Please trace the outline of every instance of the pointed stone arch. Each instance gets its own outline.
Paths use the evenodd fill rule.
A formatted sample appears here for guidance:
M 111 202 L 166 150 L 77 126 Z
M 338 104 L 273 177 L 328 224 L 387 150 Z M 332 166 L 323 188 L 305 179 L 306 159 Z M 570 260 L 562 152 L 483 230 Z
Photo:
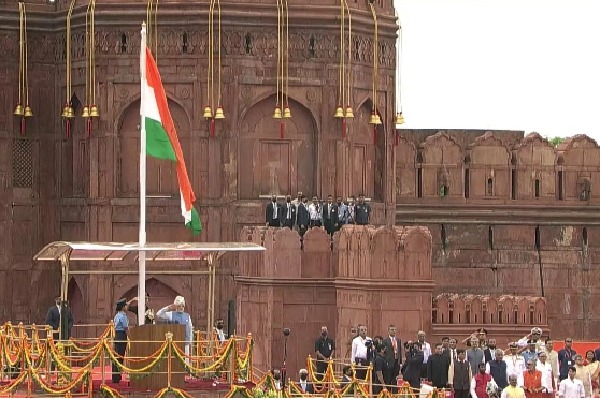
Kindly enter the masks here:
M 543 198 L 550 200 L 556 199 L 557 181 L 556 173 L 557 155 L 556 149 L 544 138 L 538 132 L 532 132 L 515 145 L 513 152 L 515 161 L 515 181 L 513 184 L 516 190 L 516 198 L 520 199 Z
M 463 197 L 463 175 L 462 166 L 464 159 L 462 148 L 452 137 L 445 132 L 441 131 L 429 137 L 420 145 L 422 161 L 422 193 L 423 197 Z
M 450 306 L 450 302 L 447 295 L 438 295 L 437 298 L 437 317 L 434 323 L 441 324 L 450 324 L 449 314 Z
M 499 305 L 498 303 L 499 311 L 499 315 L 502 319 L 497 322 L 503 324 L 518 324 L 514 317 L 514 308 L 515 304 L 512 296 L 501 296 L 499 300 Z
M 466 324 L 466 302 L 463 297 L 456 295 L 453 300 L 454 307 L 453 318 L 453 323 L 462 325 Z
M 468 165 L 465 165 L 465 185 L 468 185 L 468 197 L 475 198 L 503 198 L 508 199 L 511 194 L 511 154 L 509 150 L 497 136 L 491 132 L 486 132 L 485 134 L 477 137 L 468 147 L 468 152 L 464 159 L 468 159 Z
M 496 324 L 500 323 L 498 320 L 498 303 L 496 299 L 491 297 L 489 297 L 486 302 L 486 307 L 487 311 L 486 322 L 488 324 Z
M 82 290 L 74 276 L 69 281 L 67 289 L 67 299 L 73 315 L 74 325 L 81 325 L 86 323 L 86 317 L 88 313 L 88 307 L 86 307 L 85 301 Z M 75 326 L 72 330 L 71 335 L 74 337 L 88 337 L 85 328 Z
M 549 143 L 547 139 L 543 137 L 537 132 L 532 132 L 523 138 L 519 143 L 515 145 L 514 150 L 517 160 L 517 165 L 528 165 L 549 166 L 553 166 L 556 164 L 557 154 L 553 145 Z
M 529 325 L 530 321 L 529 317 L 530 313 L 530 303 L 529 299 L 525 297 L 520 297 L 522 298 L 518 298 L 517 304 L 518 312 L 518 320 L 515 324 L 524 325 Z
M 239 158 L 238 173 L 239 195 L 241 199 L 255 199 L 262 195 L 275 194 L 281 195 L 294 194 L 300 191 L 307 194 L 315 193 L 316 169 L 316 145 L 318 134 L 316 119 L 310 110 L 290 96 L 289 102 L 293 118 L 277 120 L 272 118 L 275 104 L 275 94 L 271 94 L 250 106 L 239 121 Z M 281 138 L 281 123 L 285 124 L 284 138 Z
M 564 172 L 563 182 L 565 195 L 564 200 L 597 200 L 600 196 L 598 188 L 600 185 L 600 148 L 595 140 L 585 135 L 576 135 L 562 142 L 558 147 L 558 152 L 563 160 Z
M 379 279 L 380 278 L 392 280 L 399 280 L 399 272 L 397 268 L 391 268 L 397 265 L 398 250 L 397 252 L 399 238 L 397 233 L 393 227 L 383 226 L 375 230 L 372 237 L 372 250 L 371 254 L 372 260 L 371 278 Z
M 537 298 L 537 299 L 534 304 L 534 323 L 540 325 L 546 325 L 547 323 L 547 309 L 546 302 L 544 298 Z
M 412 280 L 425 279 L 431 279 L 432 275 L 431 262 L 431 236 L 429 232 L 425 227 L 409 227 L 405 228 L 402 238 L 404 253 L 405 276 L 400 278 Z
M 177 295 L 181 295 L 181 293 L 173 289 L 168 283 L 164 282 L 158 277 L 154 277 L 146 280 L 145 284 L 146 290 L 149 296 L 149 306 L 156 311 L 165 306 L 173 303 L 174 300 Z M 132 286 L 126 291 L 121 294 L 118 298 L 124 298 L 129 299 L 138 296 L 138 284 Z M 134 321 L 133 317 L 130 314 L 130 320 Z M 192 299 L 186 299 L 188 303 Z M 190 306 L 186 304 L 186 306 Z
M 483 304 L 482 300 L 480 296 L 474 296 L 470 303 L 470 324 L 483 325 Z

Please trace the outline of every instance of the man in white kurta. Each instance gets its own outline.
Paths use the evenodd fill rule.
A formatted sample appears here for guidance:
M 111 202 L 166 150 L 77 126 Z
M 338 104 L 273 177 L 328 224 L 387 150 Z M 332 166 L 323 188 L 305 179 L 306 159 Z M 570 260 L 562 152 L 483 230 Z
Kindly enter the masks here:
M 546 388 L 547 393 L 555 393 L 556 383 L 554 377 L 552 366 L 547 361 L 547 353 L 542 351 L 539 355 L 539 359 L 537 364 L 535 368 L 542 373 L 541 381 L 542 387 Z
M 186 337 L 185 342 L 185 352 L 189 357 L 190 345 L 191 344 L 193 328 L 190 315 L 184 311 L 185 307 L 185 299 L 181 296 L 177 296 L 173 304 L 162 308 L 156 313 L 156 317 L 158 320 L 167 321 L 177 324 L 181 324 L 185 326 Z

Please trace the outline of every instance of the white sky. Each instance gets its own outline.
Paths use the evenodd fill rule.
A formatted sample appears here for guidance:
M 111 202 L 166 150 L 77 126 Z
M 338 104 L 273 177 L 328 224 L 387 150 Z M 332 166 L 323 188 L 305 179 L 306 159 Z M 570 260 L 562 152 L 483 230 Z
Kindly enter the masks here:
M 402 128 L 507 129 L 536 131 L 545 136 L 568 136 L 583 133 L 600 140 L 600 0 L 394 0 L 402 28 L 401 90 L 403 114 L 406 121 Z

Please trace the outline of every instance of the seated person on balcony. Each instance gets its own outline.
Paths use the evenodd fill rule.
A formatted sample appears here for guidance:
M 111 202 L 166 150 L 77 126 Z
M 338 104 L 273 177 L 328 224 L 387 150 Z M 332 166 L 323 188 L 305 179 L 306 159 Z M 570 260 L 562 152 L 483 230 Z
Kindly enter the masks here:
M 157 320 L 168 321 L 172 323 L 185 325 L 186 329 L 185 343 L 185 351 L 186 355 L 189 355 L 190 345 L 192 338 L 192 333 L 193 329 L 190 315 L 184 311 L 185 307 L 185 300 L 183 296 L 177 296 L 175 299 L 173 304 L 162 308 L 156 313 Z

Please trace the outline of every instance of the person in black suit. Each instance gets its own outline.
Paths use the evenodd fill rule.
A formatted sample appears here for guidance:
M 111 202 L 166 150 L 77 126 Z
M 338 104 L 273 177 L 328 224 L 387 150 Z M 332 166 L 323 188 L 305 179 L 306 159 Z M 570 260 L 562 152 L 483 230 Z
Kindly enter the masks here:
M 296 224 L 296 220 L 297 212 L 296 205 L 291 202 L 291 196 L 287 194 L 286 199 L 286 203 L 282 207 L 282 211 L 280 215 L 281 217 L 281 226 L 287 227 L 291 229 Z
M 67 305 L 66 301 L 61 305 L 61 297 L 55 297 L 55 305 L 48 309 L 46 317 L 46 325 L 51 326 L 54 332 L 53 335 L 55 341 L 59 340 L 60 336 L 64 340 L 68 340 L 71 336 L 71 332 L 74 320 L 71 310 Z M 61 322 L 61 315 L 66 316 L 65 320 Z
M 328 195 L 327 199 L 327 203 L 323 206 L 323 221 L 326 231 L 331 235 L 336 231 L 339 224 L 339 212 L 338 205 L 333 203 L 333 199 L 331 195 Z
M 387 369 L 384 374 L 388 390 L 395 395 L 397 392 L 397 380 L 402 362 L 402 349 L 401 340 L 395 336 L 397 329 L 395 325 L 389 325 L 388 330 L 388 337 L 384 338 L 382 342 L 385 347 L 385 357 L 387 364 Z
M 413 393 L 417 394 L 420 392 L 421 380 L 421 370 L 424 359 L 424 352 L 423 354 L 421 343 L 409 341 L 409 342 L 405 344 L 406 357 L 406 361 L 403 367 L 403 372 L 404 380 L 408 382 L 413 390 Z
M 308 209 L 308 199 L 303 194 L 301 197 L 301 202 L 297 208 L 297 223 L 300 236 L 304 235 L 308 229 L 310 222 L 310 215 Z
M 373 360 L 372 381 L 372 392 L 374 396 L 378 396 L 386 386 L 385 376 L 387 368 L 387 363 L 385 359 L 385 345 L 382 343 L 377 343 L 375 346 L 375 355 Z
M 281 221 L 280 217 L 281 213 L 281 205 L 278 204 L 276 195 L 272 195 L 271 202 L 267 205 L 266 210 L 266 225 L 269 226 L 277 227 L 281 226 Z
M 488 341 L 488 346 L 484 350 L 484 355 L 486 364 L 495 359 L 495 351 L 497 347 L 496 344 L 496 339 L 492 338 L 491 337 Z
M 359 195 L 359 202 L 355 205 L 354 209 L 355 215 L 355 221 L 357 225 L 365 225 L 369 224 L 370 219 L 371 209 L 370 205 L 366 201 L 364 195 Z

